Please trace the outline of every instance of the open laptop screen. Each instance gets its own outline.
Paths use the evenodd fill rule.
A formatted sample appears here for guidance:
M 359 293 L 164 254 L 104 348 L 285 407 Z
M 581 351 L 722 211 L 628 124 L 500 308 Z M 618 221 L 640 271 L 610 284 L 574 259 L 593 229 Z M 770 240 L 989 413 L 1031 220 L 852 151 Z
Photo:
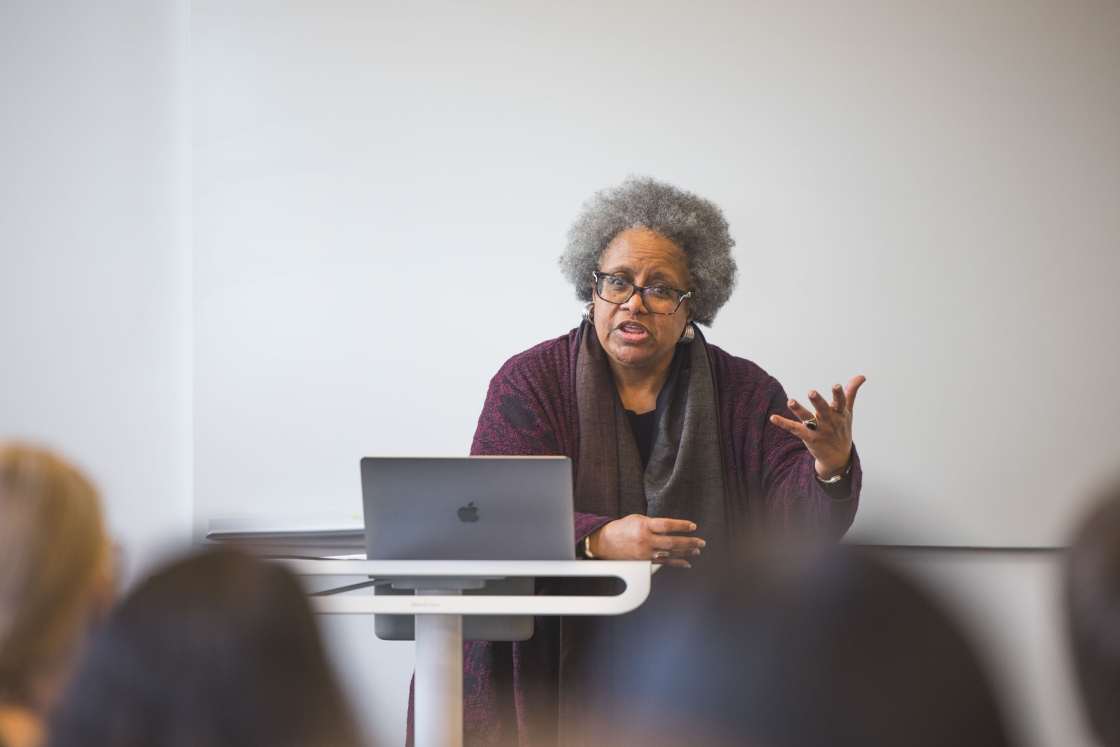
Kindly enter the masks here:
M 571 459 L 564 457 L 368 457 L 360 460 L 368 558 L 383 560 L 575 560 Z

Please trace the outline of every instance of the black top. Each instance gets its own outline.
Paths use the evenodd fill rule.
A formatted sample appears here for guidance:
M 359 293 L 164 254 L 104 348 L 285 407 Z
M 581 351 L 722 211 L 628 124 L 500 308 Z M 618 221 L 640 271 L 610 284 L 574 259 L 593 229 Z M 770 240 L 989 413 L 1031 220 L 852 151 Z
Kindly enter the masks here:
M 657 424 L 656 409 L 645 413 L 639 414 L 626 409 L 643 467 L 647 467 L 654 442 L 656 438 L 656 428 Z

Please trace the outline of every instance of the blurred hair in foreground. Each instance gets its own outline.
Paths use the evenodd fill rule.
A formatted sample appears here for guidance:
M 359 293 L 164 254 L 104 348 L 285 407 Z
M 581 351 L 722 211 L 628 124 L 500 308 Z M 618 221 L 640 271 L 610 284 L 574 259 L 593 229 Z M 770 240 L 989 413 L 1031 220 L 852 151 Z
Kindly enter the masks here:
M 312 612 L 294 577 L 284 569 L 231 550 L 201 553 L 170 566 L 148 579 L 120 604 L 99 634 L 51 726 L 51 744 L 59 747 L 178 747 L 185 745 L 217 747 L 352 747 L 359 743 L 351 715 L 327 661 Z
M 71 465 L 45 449 L 18 444 L 0 444 L 0 709 L 19 707 L 41 716 L 51 709 L 84 645 L 88 630 L 104 615 L 113 597 L 112 550 L 103 526 L 98 495 L 91 483 Z
M 1108 747 L 1120 747 L 1120 481 L 1104 492 L 1099 502 L 1081 524 L 1071 544 L 1067 559 L 1065 596 L 1068 627 L 1076 671 L 1089 721 L 1098 739 Z
M 792 552 L 710 562 L 695 574 L 677 573 L 655 580 L 654 591 L 644 612 L 597 643 L 613 653 L 598 660 L 612 663 L 601 675 L 608 697 L 596 699 L 596 747 L 681 743 L 714 747 L 1001 747 L 1010 744 L 993 693 L 972 648 L 958 629 L 917 585 L 861 550 L 841 547 L 821 552 Z

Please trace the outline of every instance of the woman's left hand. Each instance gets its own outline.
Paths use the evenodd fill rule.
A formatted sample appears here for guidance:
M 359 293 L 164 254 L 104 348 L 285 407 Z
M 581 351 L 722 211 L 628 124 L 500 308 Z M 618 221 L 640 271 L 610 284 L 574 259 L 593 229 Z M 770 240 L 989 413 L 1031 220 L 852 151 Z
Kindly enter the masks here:
M 800 437 L 816 460 L 816 472 L 821 478 L 826 480 L 844 473 L 848 468 L 851 460 L 853 407 L 858 389 L 867 379 L 863 376 L 857 376 L 848 382 L 844 388 L 837 384 L 832 387 L 833 400 L 829 404 L 817 391 L 810 391 L 808 397 L 816 412 L 811 412 L 795 400 L 791 399 L 788 404 L 790 409 L 800 421 L 793 421 L 775 414 L 770 417 L 771 422 Z M 812 430 L 804 421 L 815 421 L 817 428 Z

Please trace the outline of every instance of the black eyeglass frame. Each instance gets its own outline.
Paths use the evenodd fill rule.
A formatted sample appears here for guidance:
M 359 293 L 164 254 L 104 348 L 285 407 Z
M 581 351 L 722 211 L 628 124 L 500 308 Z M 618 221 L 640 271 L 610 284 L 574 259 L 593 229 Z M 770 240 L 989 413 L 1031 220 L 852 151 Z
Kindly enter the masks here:
M 593 271 L 593 287 L 597 296 L 606 302 L 615 305 L 622 305 L 628 302 L 636 292 L 641 294 L 643 304 L 650 313 L 662 315 L 671 315 L 676 313 L 685 299 L 692 297 L 692 292 L 673 288 L 662 285 L 638 286 L 623 276 Z M 653 288 L 661 288 L 672 291 L 678 295 L 677 303 L 672 312 L 661 312 L 653 311 L 646 299 L 645 291 Z M 611 301 L 603 297 L 599 287 L 601 279 L 617 278 L 631 285 L 631 292 L 624 301 L 617 302 Z

